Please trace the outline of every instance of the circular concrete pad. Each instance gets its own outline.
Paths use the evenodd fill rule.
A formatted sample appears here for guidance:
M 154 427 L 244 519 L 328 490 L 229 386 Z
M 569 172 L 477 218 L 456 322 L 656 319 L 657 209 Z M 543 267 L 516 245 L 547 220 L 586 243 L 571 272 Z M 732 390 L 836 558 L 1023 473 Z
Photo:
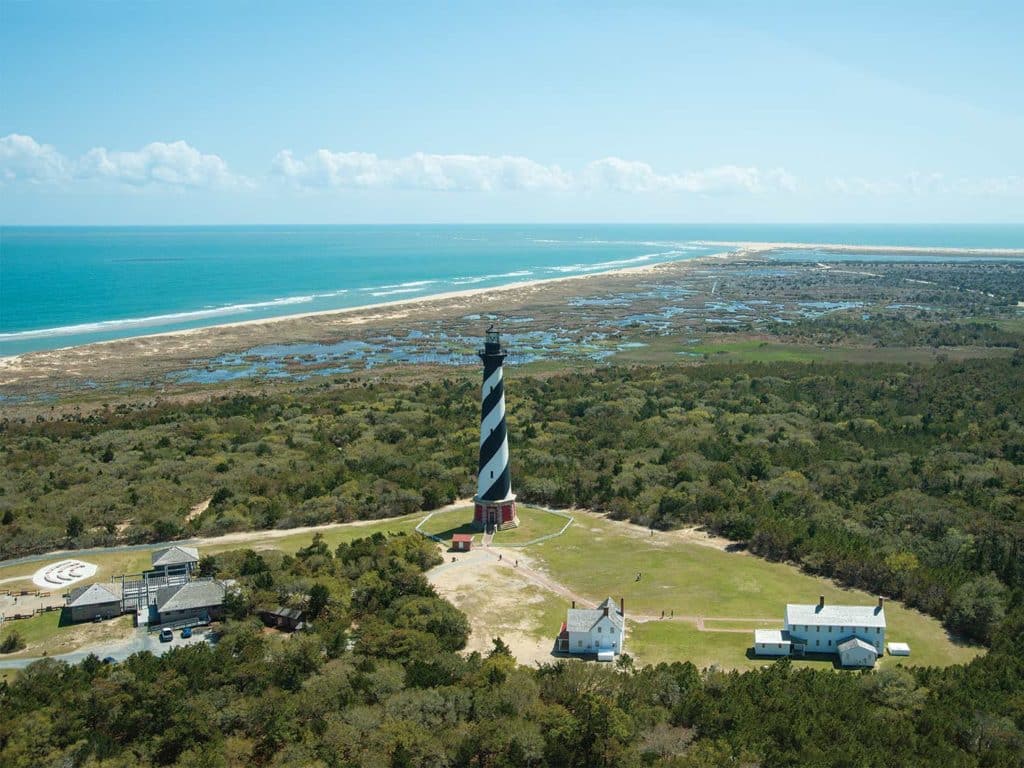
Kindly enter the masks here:
M 37 586 L 46 589 L 53 589 L 66 587 L 95 575 L 97 569 L 96 565 L 78 560 L 71 559 L 61 561 L 44 566 L 35 572 L 32 578 L 33 583 Z

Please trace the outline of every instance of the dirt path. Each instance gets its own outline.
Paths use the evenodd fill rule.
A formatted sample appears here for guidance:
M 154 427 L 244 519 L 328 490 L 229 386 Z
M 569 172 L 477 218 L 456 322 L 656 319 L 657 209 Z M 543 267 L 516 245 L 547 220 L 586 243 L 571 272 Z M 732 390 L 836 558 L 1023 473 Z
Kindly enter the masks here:
M 213 498 L 212 496 L 192 506 L 185 519 L 186 523 L 191 522 L 203 514 L 208 508 Z

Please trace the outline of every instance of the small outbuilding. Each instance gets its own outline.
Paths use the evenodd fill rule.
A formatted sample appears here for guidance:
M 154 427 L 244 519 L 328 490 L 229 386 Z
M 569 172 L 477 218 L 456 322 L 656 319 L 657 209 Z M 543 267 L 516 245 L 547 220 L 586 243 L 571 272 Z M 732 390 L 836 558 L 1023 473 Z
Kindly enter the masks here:
M 873 645 L 856 637 L 854 637 L 838 645 L 838 651 L 840 663 L 843 667 L 873 667 L 878 656 L 878 652 Z
M 119 585 L 113 583 L 107 584 L 95 583 L 74 588 L 68 594 L 66 604 L 72 622 L 91 621 L 99 617 L 103 619 L 112 618 L 121 615 L 121 597 Z
M 267 626 L 272 627 L 286 631 L 295 631 L 304 627 L 304 614 L 302 610 L 294 608 L 288 608 L 281 606 L 277 606 L 269 610 L 262 610 L 260 613 L 262 619 Z
M 790 656 L 792 648 L 792 644 L 788 630 L 767 630 L 759 629 L 755 630 L 754 653 L 759 656 Z
M 453 534 L 451 540 L 451 547 L 452 551 L 465 552 L 471 551 L 473 536 L 470 534 Z
M 910 656 L 910 647 L 907 643 L 897 642 L 891 642 L 887 645 L 890 656 Z

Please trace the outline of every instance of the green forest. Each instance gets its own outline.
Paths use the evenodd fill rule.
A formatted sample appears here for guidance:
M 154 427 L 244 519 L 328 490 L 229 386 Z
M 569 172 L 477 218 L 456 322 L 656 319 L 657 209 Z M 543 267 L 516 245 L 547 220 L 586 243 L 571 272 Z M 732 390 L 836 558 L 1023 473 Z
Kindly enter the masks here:
M 1024 747 L 1024 656 L 1019 640 L 1024 628 L 1024 609 L 1016 608 L 994 634 L 991 652 L 963 667 L 906 669 L 898 666 L 861 674 L 793 668 L 784 660 L 744 674 L 700 671 L 687 662 L 635 669 L 627 655 L 614 666 L 562 661 L 536 668 L 517 666 L 498 637 L 490 654 L 460 655 L 470 628 L 463 614 L 435 594 L 422 573 L 441 560 L 434 545 L 421 537 L 376 535 L 329 549 L 319 538 L 295 555 L 235 551 L 202 559 L 203 573 L 238 579 L 219 642 L 178 648 L 159 658 L 142 652 L 117 665 L 91 657 L 74 667 L 54 660 L 37 661 L 11 683 L 0 683 L 0 761 L 5 767 L 76 766 L 86 768 L 282 766 L 329 767 L 560 766 L 586 768 L 764 766 L 1019 766 Z M 290 636 L 263 632 L 252 611 L 281 601 L 305 607 L 313 629 Z
M 924 366 L 807 364 L 796 363 L 608 368 L 544 376 L 509 373 L 508 398 L 513 480 L 521 501 L 559 507 L 584 506 L 660 529 L 700 524 L 767 558 L 796 562 L 808 571 L 905 602 L 945 621 L 954 632 L 987 644 L 1024 584 L 1024 357 L 1019 356 Z M 0 423 L 0 556 L 6 558 L 58 548 L 159 541 L 185 536 L 390 516 L 433 508 L 473 493 L 479 382 L 469 375 L 428 382 L 338 382 L 317 387 L 269 389 L 264 394 L 219 396 L 197 403 L 154 402 Z M 205 513 L 186 522 L 189 507 L 208 498 Z

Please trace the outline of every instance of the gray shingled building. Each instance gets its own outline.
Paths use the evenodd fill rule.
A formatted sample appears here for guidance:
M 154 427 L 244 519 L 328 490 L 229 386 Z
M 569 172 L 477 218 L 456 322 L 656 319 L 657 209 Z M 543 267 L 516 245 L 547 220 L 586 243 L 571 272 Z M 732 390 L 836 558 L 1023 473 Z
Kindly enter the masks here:
M 193 547 L 175 545 L 157 550 L 152 553 L 152 570 L 163 575 L 190 573 L 198 566 L 199 560 L 198 550 Z
M 93 620 L 98 616 L 105 619 L 116 617 L 122 613 L 120 585 L 114 583 L 106 584 L 95 583 L 77 587 L 71 590 L 68 595 L 66 605 L 69 612 L 71 621 L 76 622 Z
M 156 610 L 160 624 L 192 620 L 206 621 L 222 617 L 226 590 L 225 584 L 217 579 L 191 581 L 183 584 L 163 587 L 156 592 Z

